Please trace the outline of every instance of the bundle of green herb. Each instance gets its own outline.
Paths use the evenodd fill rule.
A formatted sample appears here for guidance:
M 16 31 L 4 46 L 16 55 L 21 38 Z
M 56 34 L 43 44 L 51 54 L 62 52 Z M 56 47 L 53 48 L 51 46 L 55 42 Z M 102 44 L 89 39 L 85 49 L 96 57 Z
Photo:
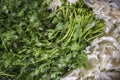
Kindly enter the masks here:
M 110 0 L 110 3 L 109 0 L 84 0 L 86 4 L 93 9 L 95 15 L 96 14 L 96 19 L 103 19 L 105 21 L 106 27 L 104 32 L 103 35 L 102 35 L 98 37 L 93 40 L 90 46 L 86 47 L 85 53 L 87 53 L 88 61 L 87 66 L 86 68 L 82 68 L 77 70 L 74 70 L 71 72 L 66 76 L 60 79 L 63 80 L 120 80 L 120 14 L 117 14 L 120 12 L 119 7 L 119 1 L 117 0 Z M 116 5 L 117 7 L 114 6 Z
M 85 68 L 87 58 L 83 51 L 88 44 L 96 37 L 101 35 L 103 31 L 102 32 L 104 24 L 101 20 L 95 21 L 94 19 L 94 15 L 86 5 L 85 6 L 82 0 L 78 0 L 75 4 L 71 4 L 67 2 L 62 1 L 62 6 L 57 9 L 53 12 L 49 12 L 47 7 L 51 4 L 50 0 L 26 0 L 22 1 L 18 0 L 0 0 L 0 54 L 0 79 L 3 80 L 35 80 L 59 80 L 65 72 L 84 66 Z

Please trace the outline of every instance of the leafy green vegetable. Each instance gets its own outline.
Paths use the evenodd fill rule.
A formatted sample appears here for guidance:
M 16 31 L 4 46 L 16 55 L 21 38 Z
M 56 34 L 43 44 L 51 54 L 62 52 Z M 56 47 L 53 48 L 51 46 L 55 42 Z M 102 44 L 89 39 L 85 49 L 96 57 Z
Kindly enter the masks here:
M 98 20 L 99 21 L 94 20 L 94 16 L 89 8 L 87 8 L 86 4 L 85 6 L 82 0 L 80 0 L 75 4 L 70 4 L 66 2 L 63 1 L 63 5 L 58 9 L 52 13 L 47 10 L 47 6 L 49 5 L 50 1 L 50 0 L 18 0 L 1 0 L 0 3 L 0 57 L 0 79 L 3 80 L 9 80 L 7 79 L 14 80 L 59 80 L 64 74 L 66 72 L 69 70 L 72 70 L 76 68 L 80 68 L 81 66 L 85 66 L 87 58 L 83 51 L 85 48 L 91 41 L 93 39 L 101 34 L 104 27 L 104 23 L 102 21 Z

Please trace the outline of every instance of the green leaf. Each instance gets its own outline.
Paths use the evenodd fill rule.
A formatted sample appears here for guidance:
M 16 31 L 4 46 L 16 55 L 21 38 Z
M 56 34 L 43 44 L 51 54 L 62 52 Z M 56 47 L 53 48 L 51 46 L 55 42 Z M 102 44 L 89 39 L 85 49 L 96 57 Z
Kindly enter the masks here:
M 76 51 L 74 50 L 79 50 L 80 48 L 79 44 L 76 42 L 74 42 L 71 46 L 71 50 Z
M 58 23 L 56 26 L 57 31 L 58 30 L 62 30 L 64 28 L 63 23 Z

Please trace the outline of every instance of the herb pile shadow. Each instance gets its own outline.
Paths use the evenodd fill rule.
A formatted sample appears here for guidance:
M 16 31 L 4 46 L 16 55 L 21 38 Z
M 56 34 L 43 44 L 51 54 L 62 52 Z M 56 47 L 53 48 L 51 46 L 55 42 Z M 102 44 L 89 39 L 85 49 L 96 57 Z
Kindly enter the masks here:
M 87 6 L 85 6 L 83 2 L 80 0 L 75 4 L 70 4 L 66 2 L 63 2 L 63 4 L 60 8 L 53 12 L 48 12 L 47 8 L 50 2 L 48 2 L 49 0 L 17 0 L 1 0 L 0 3 L 0 57 L 0 78 L 1 80 L 5 80 L 9 79 L 12 80 L 59 80 L 63 75 L 67 71 L 82 67 L 83 65 L 85 68 L 87 58 L 83 51 L 87 45 L 89 45 L 90 41 L 96 37 L 101 35 L 104 27 L 104 23 L 102 21 L 98 20 L 99 21 L 94 20 L 94 16 L 90 10 Z

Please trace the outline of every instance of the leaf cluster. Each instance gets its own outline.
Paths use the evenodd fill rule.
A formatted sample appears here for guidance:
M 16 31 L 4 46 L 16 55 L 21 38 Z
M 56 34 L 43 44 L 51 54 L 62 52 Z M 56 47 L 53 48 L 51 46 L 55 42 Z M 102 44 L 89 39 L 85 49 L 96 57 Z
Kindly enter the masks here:
M 86 4 L 85 6 L 82 0 L 80 0 L 75 4 L 70 4 L 64 1 L 62 6 L 54 12 L 50 13 L 47 7 L 49 4 L 48 0 L 1 0 L 0 3 L 0 57 L 0 79 L 3 80 L 9 80 L 7 79 L 14 80 L 59 80 L 60 77 L 66 72 L 74 69 L 79 68 L 86 65 L 87 58 L 83 51 L 87 45 L 89 45 L 90 41 L 96 37 L 101 35 L 104 27 L 104 23 L 102 21 L 98 20 L 94 20 L 94 16 L 89 8 L 87 8 Z

